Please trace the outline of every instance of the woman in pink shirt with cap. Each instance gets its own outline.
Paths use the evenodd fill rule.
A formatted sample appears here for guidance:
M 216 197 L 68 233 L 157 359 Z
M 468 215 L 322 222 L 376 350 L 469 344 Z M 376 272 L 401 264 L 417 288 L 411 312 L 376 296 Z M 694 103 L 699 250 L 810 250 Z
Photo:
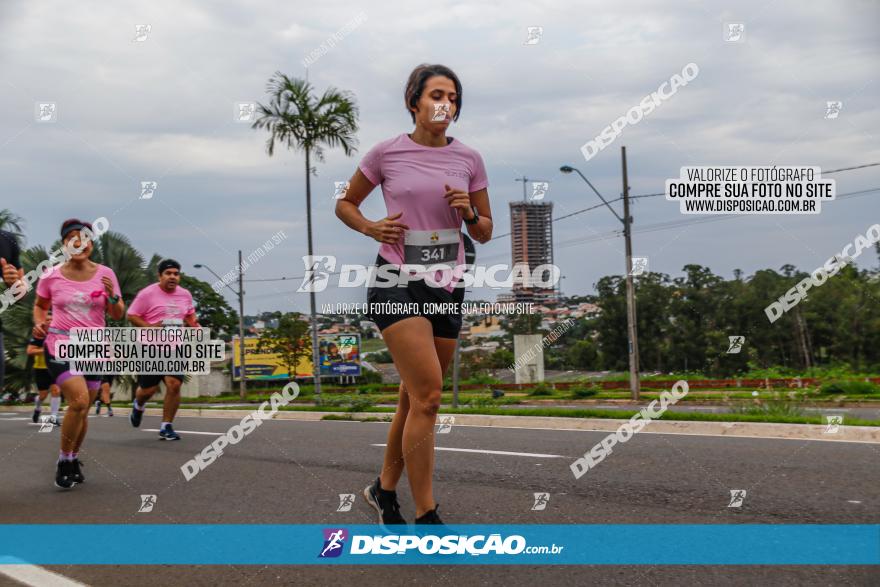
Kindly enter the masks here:
M 63 222 L 60 230 L 62 242 L 71 255 L 66 261 L 42 276 L 38 281 L 34 311 L 34 338 L 45 339 L 44 348 L 47 368 L 54 383 L 60 387 L 68 405 L 61 427 L 61 450 L 56 469 L 55 485 L 66 490 L 84 481 L 78 454 L 87 432 L 89 407 L 94 401 L 101 384 L 101 375 L 73 375 L 69 361 L 55 359 L 55 342 L 69 340 L 71 328 L 102 327 L 106 326 L 105 313 L 117 321 L 124 316 L 125 307 L 121 297 L 120 286 L 113 270 L 89 259 L 93 249 L 92 225 L 74 218 Z M 51 324 L 48 315 L 51 308 Z
M 421 64 L 411 73 L 404 92 L 405 105 L 416 127 L 411 134 L 403 133 L 376 144 L 364 157 L 350 181 L 344 197 L 336 203 L 336 214 L 346 225 L 381 243 L 376 264 L 388 275 L 398 276 L 401 270 L 408 274 L 405 287 L 373 285 L 368 291 L 369 315 L 380 329 L 401 378 L 397 410 L 391 424 L 381 475 L 363 491 L 367 502 L 378 511 L 380 524 L 406 524 L 400 512 L 395 489 L 405 466 L 416 508 L 416 524 L 441 524 L 433 496 L 434 428 L 440 404 L 443 375 L 453 356 L 461 324 L 461 310 L 440 314 L 420 310 L 430 304 L 449 304 L 454 308 L 463 301 L 464 244 L 461 234 L 462 222 L 474 240 L 484 244 L 490 239 L 493 228 L 485 167 L 478 152 L 445 134 L 451 122 L 458 119 L 462 105 L 462 86 L 456 74 L 446 66 Z M 359 206 L 376 185 L 381 185 L 387 211 L 387 217 L 373 222 L 364 217 Z M 429 271 L 401 269 L 405 265 L 424 265 Z

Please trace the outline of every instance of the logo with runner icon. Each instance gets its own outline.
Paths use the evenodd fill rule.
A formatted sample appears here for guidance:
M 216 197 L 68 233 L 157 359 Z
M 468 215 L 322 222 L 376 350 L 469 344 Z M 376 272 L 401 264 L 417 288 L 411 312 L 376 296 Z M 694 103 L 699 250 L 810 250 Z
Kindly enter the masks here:
M 338 494 L 340 501 L 339 505 L 336 511 L 339 512 L 350 512 L 355 499 L 355 494 Z
M 151 512 L 156 504 L 157 496 L 153 494 L 143 494 L 140 496 L 142 501 L 141 505 L 138 510 L 138 513 L 147 513 Z
M 323 529 L 324 538 L 322 551 L 319 554 L 319 558 L 332 558 L 339 557 L 343 551 L 345 541 L 348 537 L 348 533 L 345 529 L 337 528 L 335 529 Z
M 534 503 L 531 510 L 536 511 L 540 511 L 545 510 L 550 498 L 550 494 L 545 492 L 534 493 Z

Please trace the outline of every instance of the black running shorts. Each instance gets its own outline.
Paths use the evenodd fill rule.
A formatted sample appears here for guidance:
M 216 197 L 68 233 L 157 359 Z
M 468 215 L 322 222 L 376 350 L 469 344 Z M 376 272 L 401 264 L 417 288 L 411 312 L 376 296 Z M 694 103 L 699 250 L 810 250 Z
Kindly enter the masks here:
M 34 380 L 38 390 L 40 391 L 49 390 L 50 386 L 54 383 L 53 379 L 48 369 L 33 369 L 34 376 Z
M 139 388 L 145 389 L 157 386 L 162 382 L 163 382 L 165 377 L 171 377 L 177 379 L 182 383 L 184 380 L 184 375 L 180 374 L 168 374 L 166 375 L 139 375 L 137 379 Z
M 461 307 L 464 297 L 464 287 L 455 287 L 451 293 L 442 287 L 433 287 L 421 279 L 409 281 L 405 287 L 369 287 L 367 297 L 368 306 L 367 316 L 382 330 L 403 319 L 420 316 L 429 320 L 433 327 L 433 337 L 457 339 L 462 325 L 462 316 Z M 382 257 L 377 255 L 376 266 L 390 264 Z M 435 309 L 442 303 L 448 311 L 439 312 Z M 394 275 L 399 275 L 399 269 L 394 269 Z
M 43 350 L 51 382 L 61 386 L 63 382 L 72 377 L 79 376 L 73 374 L 70 370 L 71 366 L 69 361 L 58 360 L 50 354 L 46 347 Z M 85 378 L 89 390 L 98 390 L 100 387 L 102 375 L 93 374 L 79 375 Z

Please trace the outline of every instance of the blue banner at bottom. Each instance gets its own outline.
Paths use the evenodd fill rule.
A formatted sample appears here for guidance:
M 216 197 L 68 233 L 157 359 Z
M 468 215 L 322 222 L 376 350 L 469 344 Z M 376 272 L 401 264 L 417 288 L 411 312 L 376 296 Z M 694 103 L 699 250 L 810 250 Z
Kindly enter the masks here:
M 151 525 L 48 525 L 0 525 L 0 564 L 123 565 L 178 564 L 182 565 L 439 564 L 623 565 L 880 565 L 880 525 L 467 525 L 382 527 L 373 525 Z M 49 547 L 63 537 L 64 548 Z

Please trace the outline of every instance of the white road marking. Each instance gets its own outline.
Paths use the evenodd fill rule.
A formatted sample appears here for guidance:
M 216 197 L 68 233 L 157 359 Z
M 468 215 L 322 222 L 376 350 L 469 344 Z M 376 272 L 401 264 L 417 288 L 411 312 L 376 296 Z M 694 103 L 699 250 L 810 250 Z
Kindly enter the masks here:
M 775 440 L 809 441 L 843 443 L 879 444 L 875 441 L 851 440 L 835 440 L 828 438 L 782 438 L 774 436 L 741 435 L 727 434 L 696 433 L 690 432 L 661 432 L 651 431 L 646 428 L 637 434 L 646 434 L 710 437 L 733 439 L 752 439 Z M 587 429 L 555 428 L 507 426 L 496 426 L 461 424 L 457 424 L 454 426 L 465 427 L 498 428 L 512 430 L 566 431 L 577 432 L 596 432 L 608 434 L 614 432 L 613 430 Z M 614 421 L 624 422 L 616 419 Z
M 522 456 L 540 458 L 571 458 L 560 455 L 536 453 L 532 453 L 478 449 L 451 448 L 445 447 L 435 447 L 435 450 L 442 451 L 447 451 L 490 454 L 516 456 Z M 372 446 L 385 447 L 387 444 L 372 444 Z
M 222 436 L 227 433 L 207 432 L 199 431 L 177 430 L 175 429 L 176 432 L 187 434 L 213 435 L 218 436 Z M 147 432 L 159 432 L 159 429 L 145 429 L 140 430 Z
M 19 421 L 30 420 L 33 418 L 23 417 L 6 417 L 8 418 L 4 418 L 0 419 L 0 421 Z
M 15 581 L 25 585 L 36 587 L 82 587 L 87 585 L 36 565 L 22 564 L 0 564 L 0 574 L 4 575 Z

